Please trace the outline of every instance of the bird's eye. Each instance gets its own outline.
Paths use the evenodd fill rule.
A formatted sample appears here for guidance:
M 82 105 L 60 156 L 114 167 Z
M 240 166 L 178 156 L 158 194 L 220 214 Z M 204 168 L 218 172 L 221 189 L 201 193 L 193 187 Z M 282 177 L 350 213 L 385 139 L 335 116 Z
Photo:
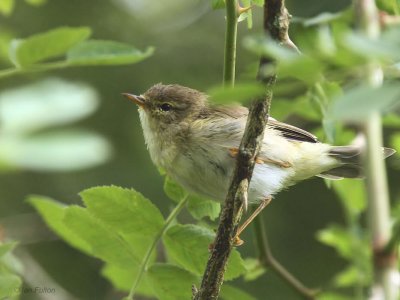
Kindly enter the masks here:
M 169 103 L 165 103 L 161 105 L 160 108 L 162 111 L 169 111 L 173 108 L 172 107 Z

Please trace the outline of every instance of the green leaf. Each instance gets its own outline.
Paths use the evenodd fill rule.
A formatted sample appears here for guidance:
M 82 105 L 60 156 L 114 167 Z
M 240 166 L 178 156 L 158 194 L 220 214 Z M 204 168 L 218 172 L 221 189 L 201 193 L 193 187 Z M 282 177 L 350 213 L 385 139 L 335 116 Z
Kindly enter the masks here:
M 172 200 L 177 203 L 181 201 L 182 199 L 188 195 L 188 194 L 184 188 L 170 178 L 171 177 L 166 176 L 164 182 L 164 191 L 168 197 Z
M 216 103 L 223 104 L 228 104 L 234 102 L 244 103 L 253 100 L 254 98 L 262 96 L 265 92 L 265 88 L 262 84 L 258 83 L 238 83 L 233 87 L 228 87 L 218 86 L 211 89 L 208 92 L 212 101 Z
M 329 292 L 323 292 L 317 296 L 317 300 L 354 300 L 354 297 L 349 297 L 349 296 L 337 293 Z
M 252 4 L 256 5 L 257 6 L 263 7 L 264 3 L 264 0 L 252 0 Z
M 394 113 L 388 113 L 388 114 L 384 116 L 383 120 L 382 120 L 384 128 L 385 127 L 389 127 L 396 128 L 396 129 L 400 128 L 400 117 Z
M 224 284 L 222 287 L 221 292 L 221 298 L 224 300 L 256 300 L 256 298 L 246 292 L 243 291 L 235 287 L 228 285 Z
M 198 285 L 199 281 L 198 277 L 176 266 L 168 264 L 155 264 L 149 268 L 147 277 L 157 296 L 157 299 L 164 300 L 191 299 L 192 295 L 192 284 Z
M 111 282 L 113 286 L 119 290 L 129 292 L 132 286 L 132 282 L 134 278 L 136 278 L 139 268 L 135 267 L 136 268 L 121 268 L 117 266 L 112 264 L 106 263 L 101 272 L 103 276 L 107 278 Z M 155 296 L 154 292 L 154 288 L 151 286 L 147 280 L 141 280 L 141 281 L 137 289 L 137 293 L 145 296 L 150 297 Z
M 1 0 L 0 3 L 0 13 L 6 16 L 9 16 L 13 12 L 15 4 L 15 1 L 13 0 Z
M 22 284 L 22 280 L 17 276 L 13 274 L 7 274 L 9 273 L 0 273 L 0 299 L 10 299 L 11 297 L 15 297 L 20 294 L 20 289 Z
M 244 20 L 247 20 L 247 25 L 248 29 L 251 29 L 253 24 L 252 11 L 252 9 L 250 8 L 250 9 L 243 13 L 239 15 L 238 22 L 240 22 Z M 243 8 L 245 8 L 251 7 L 252 4 L 252 0 L 242 0 L 241 3 Z
M 246 272 L 244 276 L 244 280 L 247 281 L 251 281 L 255 280 L 264 274 L 266 271 L 265 267 L 262 265 L 258 259 L 251 258 L 247 258 L 244 260 L 246 271 Z
M 258 35 L 260 36 L 246 37 L 244 40 L 244 46 L 249 50 L 257 54 L 272 58 L 279 62 L 280 61 L 285 61 L 285 60 L 289 61 L 295 59 L 299 57 L 298 53 L 286 47 L 283 47 L 273 40 L 264 36 Z
M 390 31 L 382 36 L 378 39 L 372 39 L 362 34 L 353 32 L 349 32 L 344 35 L 344 41 L 343 45 L 356 54 L 367 59 L 374 59 L 378 58 L 385 61 L 391 61 L 391 59 L 396 60 L 400 58 L 399 54 L 400 48 L 400 41 L 398 37 L 400 31 L 394 28 Z M 392 38 L 393 31 L 395 35 Z
M 351 265 L 342 271 L 338 274 L 336 274 L 334 279 L 334 283 L 336 287 L 351 287 L 363 285 L 367 285 L 370 281 L 370 277 L 368 273 L 369 272 L 361 272 L 360 269 L 353 265 Z
M 122 268 L 133 268 L 138 266 L 139 260 L 134 254 L 130 245 L 123 239 L 112 229 L 107 226 L 94 216 L 89 213 L 88 210 L 78 206 L 70 206 L 65 209 L 65 215 L 63 219 L 64 224 L 83 240 L 90 245 L 92 254 L 97 257 L 105 261 L 116 265 Z
M 319 241 L 336 249 L 339 254 L 343 257 L 349 259 L 353 258 L 353 249 L 352 245 L 353 241 L 353 238 L 348 231 L 344 228 L 337 225 L 332 225 L 327 228 L 321 230 L 317 233 L 317 237 Z
M 382 87 L 374 88 L 369 86 L 363 85 L 355 87 L 349 90 L 342 96 L 338 97 L 331 107 L 329 113 L 331 118 L 339 120 L 352 122 L 357 121 L 362 121 L 368 118 L 370 114 L 377 111 L 383 113 L 391 111 L 400 105 L 400 89 L 397 83 L 385 83 Z
M 208 247 L 213 241 L 215 234 L 209 229 L 191 224 L 183 225 L 178 224 L 169 228 L 163 238 L 167 251 L 172 260 L 190 272 L 199 276 L 203 274 L 209 254 Z M 242 260 L 238 251 L 234 249 L 232 252 L 228 262 L 227 270 L 225 274 L 225 280 L 233 279 L 241 275 L 246 271 L 243 260 Z
M 41 61 L 60 56 L 64 54 L 75 45 L 81 42 L 89 37 L 91 33 L 90 27 L 78 27 L 74 28 L 70 27 L 59 27 L 61 28 L 54 29 L 47 32 L 34 35 L 25 39 L 19 39 L 11 41 L 10 52 L 10 60 L 18 67 L 27 67 Z
M 99 104 L 98 95 L 95 89 L 89 85 L 78 82 L 71 82 L 55 78 L 50 78 L 31 84 L 22 86 L 18 86 L 12 89 L 2 90 L 0 94 L 0 115 L 2 132 L 13 135 L 17 134 L 34 132 L 52 126 L 56 126 L 68 124 L 84 118 L 92 114 L 97 109 Z
M 215 10 L 216 9 L 221 9 L 225 7 L 225 0 L 212 0 L 211 4 L 213 9 Z
M 126 240 L 131 246 L 137 257 L 142 257 L 145 253 L 157 234 L 159 234 L 164 224 L 164 219 L 157 207 L 137 191 L 114 186 L 105 186 L 101 187 L 96 187 L 85 190 L 80 194 L 90 213 L 103 222 Z
M 218 217 L 221 209 L 221 204 L 213 200 L 208 199 L 195 195 L 190 195 L 188 199 L 188 203 L 187 206 L 188 210 L 193 217 L 198 220 L 199 220 L 205 217 L 208 217 L 213 221 Z
M 78 170 L 99 165 L 109 159 L 111 152 L 110 146 L 107 140 L 97 134 L 82 130 L 68 130 L 62 131 L 48 132 L 27 136 L 6 137 L 0 141 L 0 160 L 6 164 L 15 168 L 53 172 Z
M 16 247 L 18 243 L 17 242 L 13 242 L 1 243 L 0 241 L 0 258 L 11 251 Z
M 319 14 L 318 15 L 311 18 L 308 18 L 302 21 L 303 25 L 307 27 L 309 26 L 313 26 L 318 25 L 329 23 L 335 20 L 339 19 L 343 17 L 343 12 L 335 13 L 328 12 L 324 12 Z
M 322 64 L 318 61 L 308 56 L 302 55 L 298 55 L 292 58 L 279 61 L 277 71 L 278 76 L 284 78 L 286 77 L 298 79 L 308 84 L 312 84 L 320 79 L 323 68 Z
M 400 134 L 396 134 L 392 136 L 391 141 L 391 145 L 392 145 L 394 149 L 400 150 Z
M 154 48 L 150 47 L 143 52 L 130 45 L 112 41 L 94 40 L 91 40 L 80 43 L 68 51 L 67 56 L 67 62 L 71 65 L 117 65 L 137 63 L 152 55 L 154 51 Z
M 25 0 L 25 2 L 33 6 L 40 6 L 45 4 L 46 2 L 47 4 L 47 0 Z
M 92 254 L 91 248 L 90 244 L 83 239 L 70 228 L 64 224 L 63 220 L 67 206 L 50 198 L 42 196 L 29 196 L 27 200 L 38 212 L 44 220 L 49 227 L 69 244 L 87 254 Z
M 349 179 L 345 179 L 340 181 L 333 182 L 333 186 L 335 191 L 339 196 L 342 204 L 349 215 L 354 219 L 358 217 L 365 210 L 366 204 L 366 198 L 364 184 L 362 181 L 353 180 Z

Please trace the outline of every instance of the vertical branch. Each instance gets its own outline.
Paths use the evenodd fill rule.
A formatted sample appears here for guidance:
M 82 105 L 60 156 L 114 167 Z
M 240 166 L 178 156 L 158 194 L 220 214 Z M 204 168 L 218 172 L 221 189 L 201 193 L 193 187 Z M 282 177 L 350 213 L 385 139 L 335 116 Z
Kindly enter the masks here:
M 261 147 L 269 114 L 269 110 L 272 98 L 272 89 L 276 79 L 276 75 L 265 77 L 263 70 L 264 66 L 270 61 L 262 57 L 260 64 L 258 78 L 266 84 L 265 94 L 253 102 L 250 108 L 244 134 L 240 145 L 234 172 L 221 215 L 220 221 L 214 245 L 203 276 L 200 289 L 194 292 L 194 300 L 210 300 L 217 299 L 223 280 L 227 261 L 233 246 L 233 242 L 241 215 L 243 203 L 247 202 L 248 187 L 252 176 L 256 157 Z M 292 48 L 298 51 L 296 46 L 290 40 L 288 34 L 289 21 L 290 17 L 285 7 L 284 0 L 267 0 L 264 5 L 264 28 L 273 38 L 285 46 Z M 233 85 L 235 52 L 234 51 L 236 40 L 237 13 L 235 1 L 227 0 L 227 30 L 224 82 Z M 230 18 L 235 17 L 235 23 L 228 22 Z M 235 14 L 232 13 L 235 7 Z M 229 12 L 233 14 L 228 16 Z M 234 33 L 234 37 L 230 35 Z
M 223 81 L 225 86 L 234 86 L 235 76 L 236 52 L 237 28 L 238 19 L 237 12 L 237 0 L 226 0 L 226 32 L 225 41 L 224 62 Z
M 396 268 L 396 254 L 386 251 L 386 245 L 389 243 L 391 235 L 390 216 L 390 206 L 386 172 L 382 151 L 382 124 L 379 112 L 373 112 L 364 125 L 364 129 L 366 137 L 366 149 L 365 158 L 368 198 L 368 209 L 369 225 L 372 236 L 372 241 L 374 264 L 374 279 L 373 294 L 388 300 L 398 299 L 399 295 L 399 291 L 394 280 L 397 273 Z M 366 35 L 372 39 L 377 38 L 380 32 L 379 15 L 374 0 L 355 0 L 355 9 L 359 27 Z M 371 61 L 367 69 L 367 75 L 366 79 L 371 86 L 378 87 L 383 84 L 383 71 L 379 65 Z
M 277 261 L 273 255 L 269 245 L 264 223 L 261 214 L 254 221 L 255 238 L 261 263 L 272 270 L 291 287 L 306 299 L 315 299 L 317 292 L 306 287 Z M 264 6 L 264 30 L 265 34 L 270 36 L 274 40 L 283 46 L 293 50 L 298 53 L 300 52 L 295 44 L 291 41 L 288 33 L 290 22 L 290 15 L 285 6 L 285 0 L 266 0 Z M 258 79 L 268 84 L 269 78 L 263 75 L 263 69 L 273 62 L 266 58 L 261 58 L 259 70 Z

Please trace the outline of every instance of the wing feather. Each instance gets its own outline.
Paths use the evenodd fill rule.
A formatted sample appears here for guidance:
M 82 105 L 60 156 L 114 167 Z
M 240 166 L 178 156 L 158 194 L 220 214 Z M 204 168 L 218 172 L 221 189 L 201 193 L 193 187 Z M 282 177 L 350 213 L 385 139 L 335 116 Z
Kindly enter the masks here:
M 304 130 L 294 126 L 281 122 L 278 121 L 270 117 L 268 120 L 268 125 L 269 127 L 278 131 L 282 134 L 281 135 L 288 139 L 297 141 L 313 143 L 318 143 L 317 137 L 310 133 Z

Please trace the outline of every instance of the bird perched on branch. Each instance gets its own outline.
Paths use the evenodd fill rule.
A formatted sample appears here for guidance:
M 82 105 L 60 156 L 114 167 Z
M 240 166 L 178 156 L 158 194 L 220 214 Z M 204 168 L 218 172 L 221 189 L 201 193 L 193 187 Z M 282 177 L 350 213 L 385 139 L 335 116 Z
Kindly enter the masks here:
M 209 197 L 222 202 L 226 197 L 235 163 L 235 159 L 243 134 L 249 110 L 242 106 L 216 106 L 208 102 L 206 95 L 196 90 L 178 85 L 168 85 L 156 84 L 140 96 L 127 93 L 123 94 L 139 106 L 140 119 L 145 139 L 152 161 L 167 172 L 169 176 L 191 192 Z M 268 203 L 271 196 L 283 189 L 309 177 L 318 176 L 330 179 L 351 178 L 358 178 L 362 176 L 362 169 L 360 165 L 361 148 L 356 146 L 333 146 L 319 142 L 314 135 L 297 127 L 269 118 L 261 149 L 258 155 L 249 188 L 248 203 Z M 394 149 L 384 148 L 382 156 L 387 157 L 394 153 Z

